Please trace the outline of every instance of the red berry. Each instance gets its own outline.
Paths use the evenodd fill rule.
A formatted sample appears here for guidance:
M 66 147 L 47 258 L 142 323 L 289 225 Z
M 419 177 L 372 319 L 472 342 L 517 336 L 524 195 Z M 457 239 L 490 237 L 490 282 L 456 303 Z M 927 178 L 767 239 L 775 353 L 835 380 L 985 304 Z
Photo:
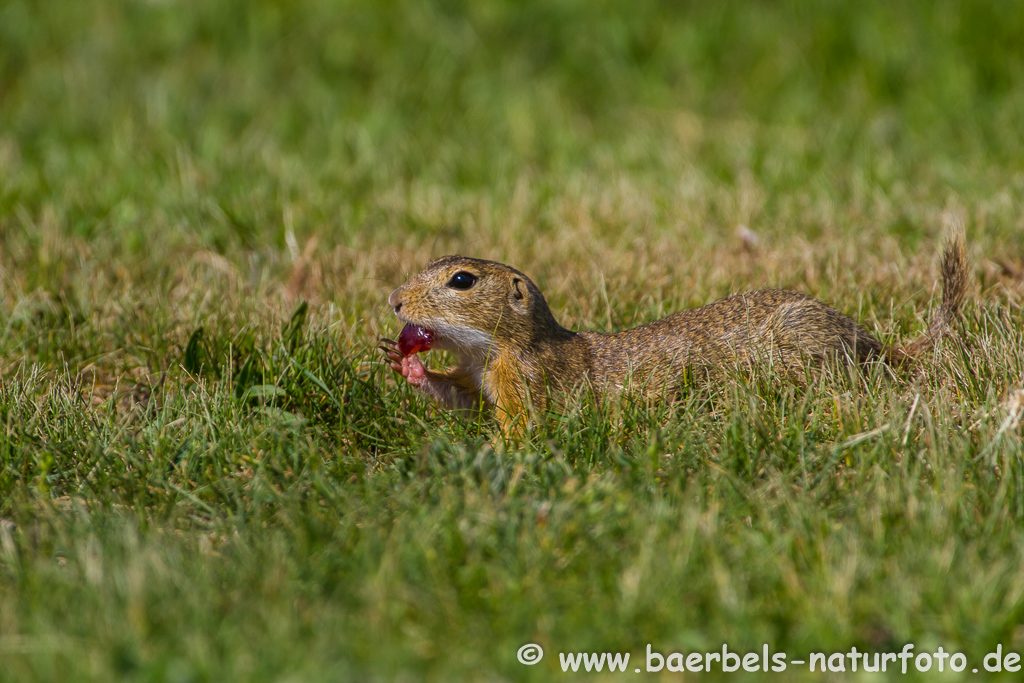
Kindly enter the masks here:
M 398 346 L 400 353 L 406 356 L 431 349 L 434 339 L 434 334 L 431 330 L 410 324 L 406 324 L 402 330 L 398 338 Z

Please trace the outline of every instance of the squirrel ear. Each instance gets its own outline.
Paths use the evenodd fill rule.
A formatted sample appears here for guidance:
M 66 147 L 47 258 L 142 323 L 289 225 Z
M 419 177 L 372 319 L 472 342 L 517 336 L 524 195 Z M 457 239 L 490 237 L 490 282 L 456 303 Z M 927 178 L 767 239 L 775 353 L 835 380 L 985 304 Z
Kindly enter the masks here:
M 510 301 L 513 308 L 525 312 L 528 306 L 529 294 L 527 288 L 521 278 L 513 277 L 511 282 Z

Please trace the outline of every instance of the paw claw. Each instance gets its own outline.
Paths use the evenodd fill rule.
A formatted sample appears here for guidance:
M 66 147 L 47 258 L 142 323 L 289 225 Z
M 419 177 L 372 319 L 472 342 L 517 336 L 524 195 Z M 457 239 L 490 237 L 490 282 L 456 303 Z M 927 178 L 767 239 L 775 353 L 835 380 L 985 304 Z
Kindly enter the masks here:
M 392 340 L 385 338 L 380 338 L 380 343 L 377 348 L 385 355 L 386 361 L 390 363 L 392 368 L 399 372 L 400 369 L 400 363 L 403 357 L 401 353 L 397 349 L 397 343 Z
M 397 350 L 397 342 L 381 337 L 377 348 L 385 355 L 385 361 L 393 371 L 400 374 L 414 386 L 419 387 L 427 377 L 427 370 L 418 356 L 414 354 L 406 356 Z

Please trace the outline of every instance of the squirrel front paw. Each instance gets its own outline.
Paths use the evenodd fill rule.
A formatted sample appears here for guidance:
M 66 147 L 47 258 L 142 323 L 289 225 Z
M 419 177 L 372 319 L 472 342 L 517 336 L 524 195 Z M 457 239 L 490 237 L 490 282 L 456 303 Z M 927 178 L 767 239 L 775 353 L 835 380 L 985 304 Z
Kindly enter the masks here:
M 418 387 L 424 382 L 427 376 L 427 371 L 417 355 L 404 356 L 401 363 L 401 367 L 399 371 L 413 386 Z
M 413 354 L 406 356 L 402 355 L 398 349 L 397 342 L 386 338 L 380 338 L 381 345 L 377 347 L 383 352 L 392 370 L 400 374 L 415 387 L 419 387 L 427 377 L 427 370 L 417 355 Z

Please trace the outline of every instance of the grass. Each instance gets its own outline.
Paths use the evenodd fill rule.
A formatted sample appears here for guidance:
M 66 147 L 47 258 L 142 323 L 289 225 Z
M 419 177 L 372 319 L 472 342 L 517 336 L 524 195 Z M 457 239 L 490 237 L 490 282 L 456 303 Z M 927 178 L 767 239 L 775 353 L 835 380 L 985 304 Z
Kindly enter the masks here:
M 480 2 L 21 2 L 0 4 L 0 679 L 20 680 L 545 680 L 562 677 L 557 652 L 659 652 L 784 650 L 793 659 L 811 652 L 961 650 L 972 666 L 941 680 L 967 680 L 989 650 L 1024 651 L 1024 466 L 1020 427 L 1024 364 L 1024 149 L 1018 128 L 1024 117 L 1024 14 L 995 1 L 770 3 Z M 434 410 L 378 362 L 375 338 L 398 331 L 385 296 L 435 255 L 457 252 L 511 262 L 536 280 L 565 325 L 617 330 L 734 292 L 771 286 L 795 289 L 829 301 L 893 343 L 920 333 L 937 305 L 936 256 L 949 221 L 965 223 L 973 272 L 959 343 L 944 343 L 913 372 L 822 376 L 801 387 L 765 375 L 686 395 L 677 405 L 578 407 L 550 420 L 521 442 L 503 443 L 491 421 L 467 422 Z M 519 646 L 539 642 L 548 654 L 533 668 L 516 661 Z M 751 249 L 735 231 L 742 224 L 760 237 Z

